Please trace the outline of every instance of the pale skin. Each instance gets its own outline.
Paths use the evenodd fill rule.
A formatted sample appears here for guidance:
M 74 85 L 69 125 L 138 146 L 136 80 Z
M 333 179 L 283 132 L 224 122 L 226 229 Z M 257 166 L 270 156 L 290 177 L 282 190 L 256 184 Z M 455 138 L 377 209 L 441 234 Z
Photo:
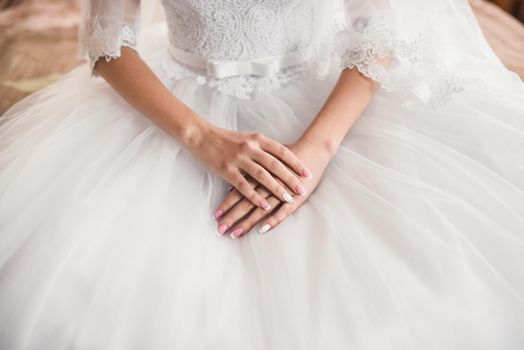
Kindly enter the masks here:
M 283 145 L 261 134 L 230 131 L 210 124 L 169 92 L 134 50 L 124 47 L 120 58 L 108 61 L 99 58 L 94 70 L 109 83 L 124 99 L 175 138 L 189 150 L 195 158 L 232 185 L 233 189 L 218 207 L 213 216 L 217 223 L 217 231 L 220 236 L 230 232 L 230 237 L 236 239 L 246 234 L 255 226 L 260 224 L 261 230 L 266 232 L 274 228 L 305 203 L 321 181 L 324 172 L 346 134 L 372 99 L 377 87 L 377 83 L 363 76 L 355 69 L 342 71 L 339 79 L 331 94 L 317 116 L 297 141 L 290 145 Z

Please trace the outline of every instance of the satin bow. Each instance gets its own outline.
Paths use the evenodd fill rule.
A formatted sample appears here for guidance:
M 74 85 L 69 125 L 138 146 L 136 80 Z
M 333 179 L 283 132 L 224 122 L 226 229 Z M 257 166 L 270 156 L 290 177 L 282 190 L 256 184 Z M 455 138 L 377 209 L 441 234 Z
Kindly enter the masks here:
M 216 78 L 219 79 L 242 75 L 271 76 L 279 72 L 280 70 L 280 64 L 278 60 L 260 61 L 253 60 L 249 61 L 217 61 L 209 60 L 206 66 L 207 74 Z

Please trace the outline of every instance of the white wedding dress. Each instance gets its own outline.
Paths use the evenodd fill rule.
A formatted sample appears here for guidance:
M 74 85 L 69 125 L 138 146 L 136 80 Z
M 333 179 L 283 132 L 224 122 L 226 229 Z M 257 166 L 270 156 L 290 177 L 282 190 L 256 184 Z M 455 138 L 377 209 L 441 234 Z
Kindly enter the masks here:
M 131 107 L 100 78 L 91 77 L 89 64 L 76 68 L 62 80 L 18 103 L 0 119 L 0 350 L 38 349 L 63 350 L 255 349 L 368 350 L 524 350 L 524 84 L 501 65 L 484 40 L 465 0 L 346 0 L 343 4 L 314 0 L 163 0 L 167 21 L 142 30 L 137 42 L 139 24 L 138 0 L 84 0 L 81 38 L 92 65 L 101 55 L 109 60 L 119 57 L 122 45 L 135 48 L 172 93 L 210 122 L 229 129 L 259 131 L 285 144 L 296 139 L 315 116 L 344 67 L 356 67 L 383 86 L 344 140 L 315 193 L 292 217 L 266 235 L 252 233 L 236 241 L 216 235 L 211 213 L 226 193 L 228 185 L 192 158 L 178 142 Z

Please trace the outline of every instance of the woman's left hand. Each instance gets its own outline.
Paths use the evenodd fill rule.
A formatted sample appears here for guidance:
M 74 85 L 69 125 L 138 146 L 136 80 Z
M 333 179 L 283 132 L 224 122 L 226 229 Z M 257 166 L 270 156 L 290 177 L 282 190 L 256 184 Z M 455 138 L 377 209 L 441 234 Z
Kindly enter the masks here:
M 229 231 L 231 238 L 235 239 L 247 234 L 256 224 L 261 223 L 259 233 L 265 233 L 274 228 L 282 222 L 303 204 L 304 204 L 317 187 L 332 156 L 325 148 L 304 140 L 300 140 L 288 147 L 293 153 L 303 161 L 312 172 L 311 176 L 302 180 L 304 187 L 303 194 L 294 196 L 292 203 L 287 203 L 272 195 L 266 188 L 251 180 L 251 184 L 255 187 L 257 192 L 265 198 L 274 209 L 268 213 L 267 211 L 256 207 L 252 204 L 235 189 L 230 192 L 214 213 L 213 218 L 218 222 L 217 227 L 217 233 L 220 237 Z

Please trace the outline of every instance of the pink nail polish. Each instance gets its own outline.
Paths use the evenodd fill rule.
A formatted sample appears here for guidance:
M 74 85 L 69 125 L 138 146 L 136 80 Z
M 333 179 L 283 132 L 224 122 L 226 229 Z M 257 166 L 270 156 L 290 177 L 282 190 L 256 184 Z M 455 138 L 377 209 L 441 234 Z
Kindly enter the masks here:
M 303 168 L 302 173 L 303 176 L 310 178 L 312 177 L 312 175 L 311 171 L 307 168 Z
M 232 239 L 236 239 L 243 233 L 243 229 L 241 228 L 236 228 L 236 229 L 232 231 L 231 235 L 230 235 Z
M 259 204 L 261 208 L 262 208 L 267 211 L 270 209 L 271 209 L 271 205 L 267 202 L 268 201 L 262 200 Z
M 220 210 L 216 210 L 212 217 L 215 221 L 223 215 L 223 211 L 219 209 Z
M 301 195 L 305 195 L 307 193 L 307 189 L 302 185 L 300 184 L 296 186 L 295 189 L 296 192 Z
M 221 236 L 224 235 L 228 228 L 229 227 L 225 224 L 220 224 L 217 228 L 217 234 Z

